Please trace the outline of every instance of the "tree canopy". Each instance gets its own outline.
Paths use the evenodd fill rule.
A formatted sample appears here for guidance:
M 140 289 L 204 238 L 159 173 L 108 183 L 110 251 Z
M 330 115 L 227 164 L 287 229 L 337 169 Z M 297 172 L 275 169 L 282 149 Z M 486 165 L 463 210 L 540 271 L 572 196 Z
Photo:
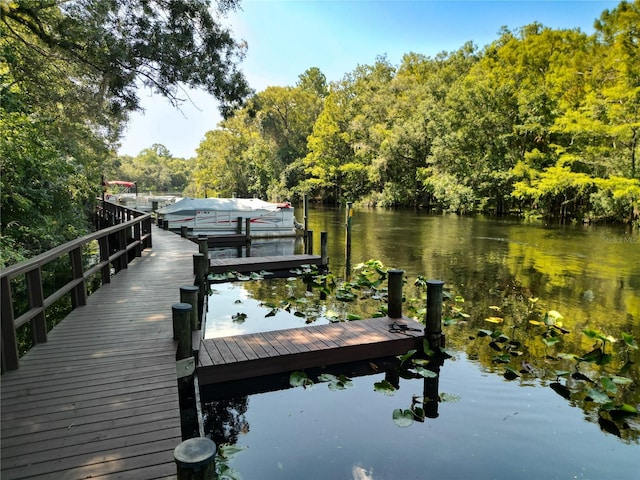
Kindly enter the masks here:
M 552 29 L 535 22 L 513 31 L 505 27 L 494 42 L 480 49 L 470 42 L 453 52 L 443 52 L 432 58 L 415 52 L 407 53 L 397 67 L 381 56 L 371 65 L 359 65 L 340 80 L 325 86 L 324 77 L 315 66 L 305 71 L 296 87 L 270 87 L 258 93 L 234 119 L 223 121 L 199 147 L 193 189 L 218 181 L 235 193 L 291 197 L 306 194 L 328 204 L 349 200 L 384 206 L 418 206 L 460 212 L 524 213 L 575 221 L 636 221 L 640 219 L 640 184 L 637 165 L 640 122 L 640 0 L 634 0 L 605 11 L 594 23 L 595 33 L 589 36 L 578 29 Z M 213 153 L 225 162 L 243 165 L 242 173 L 220 181 L 220 168 L 211 169 L 209 158 Z M 229 136 L 229 142 L 218 141 L 219 137 Z M 302 93 L 313 96 L 302 102 Z
M 0 241 L 3 262 L 12 262 L 28 254 L 37 253 L 88 230 L 88 214 L 100 187 L 100 175 L 110 168 L 119 137 L 130 113 L 140 108 L 138 89 L 143 85 L 166 97 L 177 107 L 183 100 L 181 90 L 186 87 L 203 88 L 218 99 L 224 116 L 240 106 L 249 92 L 249 87 L 238 67 L 247 46 L 234 38 L 220 21 L 221 16 L 238 5 L 238 0 L 219 0 L 214 11 L 209 0 L 78 0 L 73 2 L 57 0 L 13 0 L 0 2 L 0 129 L 3 133 L 0 143 L 2 220 Z M 161 187 L 176 183 L 173 179 L 152 186 Z M 156 150 L 150 160 L 162 155 Z

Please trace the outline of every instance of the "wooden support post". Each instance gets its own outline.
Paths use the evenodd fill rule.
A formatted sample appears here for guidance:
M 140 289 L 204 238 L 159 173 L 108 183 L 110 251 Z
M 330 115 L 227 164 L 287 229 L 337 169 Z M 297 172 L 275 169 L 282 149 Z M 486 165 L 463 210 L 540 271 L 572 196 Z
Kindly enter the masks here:
M 246 218 L 245 221 L 245 229 L 246 241 L 248 244 L 251 240 L 251 220 L 250 218 Z
M 438 352 L 442 339 L 442 331 L 441 322 L 442 312 L 443 290 L 444 282 L 439 280 L 427 280 L 427 303 L 425 335 L 431 350 Z
M 140 222 L 138 222 L 134 224 L 133 229 L 133 237 L 137 244 L 135 248 L 135 256 L 137 257 L 141 257 L 143 247 L 142 244 L 141 240 L 142 236 L 141 234 L 142 230 L 142 226 Z
M 388 270 L 388 315 L 390 318 L 397 319 L 402 318 L 402 304 L 403 276 L 404 270 Z
M 109 262 L 109 245 L 108 236 L 105 236 L 98 239 L 100 262 L 107 262 L 101 269 L 101 276 L 102 284 L 106 284 L 110 283 L 111 274 L 110 270 L 111 268 Z
M 322 231 L 324 232 L 321 232 L 321 263 L 323 268 L 327 267 L 329 262 L 328 257 L 328 234 L 326 231 Z
M 210 439 L 206 437 L 198 437 L 185 440 L 174 449 L 174 457 L 177 468 L 177 480 L 213 480 L 216 478 L 215 471 L 215 457 L 217 449 L 216 444 Z
M 191 315 L 191 327 L 192 331 L 200 329 L 199 328 L 200 323 L 198 313 L 198 296 L 199 290 L 198 286 L 185 285 L 180 287 L 180 302 L 189 304 L 192 306 Z
M 306 235 L 306 231 L 308 230 L 308 200 L 307 195 L 303 195 L 303 223 L 305 235 Z
M 162 228 L 165 230 L 169 230 L 169 221 L 167 220 L 163 220 L 162 224 Z
M 351 273 L 351 237 L 352 215 L 352 208 L 353 202 L 347 202 L 346 221 L 346 229 L 345 252 L 345 277 L 349 280 Z
M 209 267 L 208 262 L 204 254 L 200 253 L 196 253 L 198 254 L 193 254 L 195 267 L 195 276 L 194 285 L 199 287 L 200 296 L 204 298 L 206 287 L 207 282 L 206 278 L 208 274 Z
M 82 262 L 82 247 L 77 247 L 69 253 L 72 271 L 72 277 L 77 280 L 81 280 L 83 281 L 73 288 L 72 293 L 72 304 L 73 308 L 86 305 L 86 300 L 87 296 L 86 289 L 86 284 L 84 280 L 84 274 Z
M 47 333 L 46 316 L 44 306 L 44 297 L 41 276 L 41 269 L 38 267 L 26 273 L 26 278 L 28 301 L 30 309 L 42 309 L 31 321 L 33 338 L 34 343 L 43 343 L 47 341 Z
M 158 211 L 158 201 L 153 201 L 151 202 L 152 204 L 152 210 L 154 213 L 157 209 Z
M 199 253 L 202 253 L 205 257 L 207 264 L 209 259 L 208 250 L 208 237 L 205 235 L 199 235 L 198 238 Z
M 236 233 L 239 234 L 243 233 L 242 232 L 242 229 L 243 217 L 239 217 L 241 216 L 237 217 L 237 229 Z
M 188 228 L 186 225 L 182 225 L 180 231 L 181 229 L 181 237 L 183 238 L 187 238 L 188 234 Z
M 192 307 L 189 303 L 177 303 L 172 305 L 172 310 L 173 330 L 174 338 L 177 342 L 176 360 L 180 360 L 193 356 L 192 347 L 191 313 Z
M 127 244 L 126 229 L 122 229 L 117 232 L 118 246 L 119 250 L 122 251 L 122 255 L 119 256 L 117 262 L 119 262 L 119 271 L 123 269 L 127 269 L 129 261 L 128 257 Z
M 313 231 L 311 230 L 307 230 L 306 233 L 306 242 L 305 242 L 307 246 L 306 251 L 307 254 L 312 255 L 313 253 Z
M 2 301 L 0 305 L 1 311 L 1 316 L 0 320 L 1 324 L 1 331 L 2 371 L 9 370 L 14 370 L 18 369 L 19 363 L 19 355 L 14 320 L 14 316 L 10 284 L 10 281 L 8 277 L 1 278 L 0 295 Z

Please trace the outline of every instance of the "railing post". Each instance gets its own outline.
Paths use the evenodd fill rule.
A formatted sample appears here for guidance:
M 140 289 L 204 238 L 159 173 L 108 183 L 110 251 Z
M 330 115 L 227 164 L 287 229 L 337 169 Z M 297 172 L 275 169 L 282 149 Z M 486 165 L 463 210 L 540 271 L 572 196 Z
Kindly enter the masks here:
M 403 276 L 404 270 L 388 270 L 388 315 L 390 318 L 397 319 L 402 318 L 402 304 Z
M 443 290 L 444 282 L 439 280 L 428 280 L 427 283 L 426 325 L 425 330 L 425 336 L 430 346 L 430 350 L 438 351 L 442 341 L 442 331 L 441 322 L 442 312 Z
M 118 260 L 120 265 L 120 270 L 128 268 L 128 264 L 129 262 L 128 258 L 127 243 L 126 230 L 123 228 L 118 231 L 117 235 L 118 241 L 118 245 L 121 252 L 122 250 L 122 255 L 120 255 Z
M 84 278 L 84 273 L 82 261 L 82 248 L 81 246 L 69 252 L 72 271 L 72 277 L 77 280 L 82 279 L 82 282 L 75 286 L 72 292 L 72 304 L 73 308 L 86 305 L 86 299 L 87 295 L 86 290 L 86 284 Z
M 192 306 L 187 303 L 177 303 L 172 305 L 173 335 L 178 344 L 176 354 L 176 360 L 181 360 L 193 356 L 192 347 L 191 324 L 191 314 Z
M 141 235 L 141 224 L 140 222 L 136 222 L 133 227 L 133 235 L 134 239 L 137 243 L 136 247 L 135 248 L 135 256 L 137 257 L 141 257 L 142 252 Z
M 106 284 L 110 283 L 110 265 L 108 261 L 109 259 L 109 247 L 108 236 L 106 235 L 98 239 L 100 262 L 107 262 L 106 265 L 101 268 L 101 276 L 102 284 Z
M 0 321 L 1 325 L 2 353 L 2 371 L 9 370 L 16 370 L 19 366 L 19 355 L 14 321 L 14 317 L 11 292 L 9 277 L 2 277 L 0 287 L 0 295 L 2 299 L 1 306 L 1 316 Z
M 145 241 L 144 248 L 152 248 L 152 219 L 153 218 L 149 217 L 147 219 L 143 220 L 143 232 L 142 232 L 145 237 Z
M 250 218 L 246 218 L 245 221 L 245 229 L 246 241 L 249 242 L 250 242 L 251 238 L 251 220 Z
M 29 307 L 31 309 L 41 309 L 41 311 L 31 319 L 33 339 L 35 344 L 39 343 L 43 343 L 47 341 L 47 335 L 46 316 L 44 308 L 44 297 L 41 276 L 41 270 L 39 266 L 25 274 Z
M 211 480 L 215 478 L 215 457 L 217 449 L 216 444 L 210 439 L 206 437 L 198 437 L 185 440 L 174 449 L 174 458 L 177 468 L 177 480 Z

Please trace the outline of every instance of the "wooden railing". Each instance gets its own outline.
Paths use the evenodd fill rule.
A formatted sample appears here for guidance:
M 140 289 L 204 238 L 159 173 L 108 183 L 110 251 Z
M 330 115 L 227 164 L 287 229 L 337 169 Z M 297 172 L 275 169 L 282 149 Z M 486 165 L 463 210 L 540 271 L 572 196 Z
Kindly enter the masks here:
M 151 214 L 146 214 L 104 201 L 98 208 L 98 218 L 101 225 L 114 225 L 59 246 L 33 258 L 8 267 L 0 273 L 1 317 L 1 349 L 2 371 L 18 369 L 19 363 L 19 354 L 16 330 L 30 321 L 34 343 L 42 343 L 47 341 L 47 331 L 46 310 L 66 294 L 71 293 L 72 308 L 86 305 L 87 291 L 87 280 L 100 272 L 102 284 L 110 283 L 112 266 L 116 273 L 122 269 L 126 269 L 130 261 L 141 254 L 142 250 L 152 246 L 151 229 Z M 56 291 L 45 298 L 43 290 L 42 268 L 66 255 L 70 258 L 71 280 L 62 285 L 55 285 Z M 22 276 L 25 280 L 28 303 L 27 311 L 16 317 L 14 311 L 11 281 Z M 83 247 L 93 241 L 98 242 L 99 258 L 97 263 L 84 271 Z

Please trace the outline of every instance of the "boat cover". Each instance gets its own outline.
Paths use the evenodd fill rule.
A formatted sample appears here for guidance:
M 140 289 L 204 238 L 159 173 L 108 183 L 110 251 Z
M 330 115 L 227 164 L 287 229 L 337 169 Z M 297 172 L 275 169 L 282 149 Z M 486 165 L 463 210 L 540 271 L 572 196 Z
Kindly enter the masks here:
M 157 210 L 157 214 L 179 214 L 185 212 L 208 211 L 252 211 L 261 210 L 276 211 L 283 205 L 268 202 L 254 198 L 249 199 L 243 198 L 212 198 L 200 199 L 186 197 L 170 205 L 168 205 Z

